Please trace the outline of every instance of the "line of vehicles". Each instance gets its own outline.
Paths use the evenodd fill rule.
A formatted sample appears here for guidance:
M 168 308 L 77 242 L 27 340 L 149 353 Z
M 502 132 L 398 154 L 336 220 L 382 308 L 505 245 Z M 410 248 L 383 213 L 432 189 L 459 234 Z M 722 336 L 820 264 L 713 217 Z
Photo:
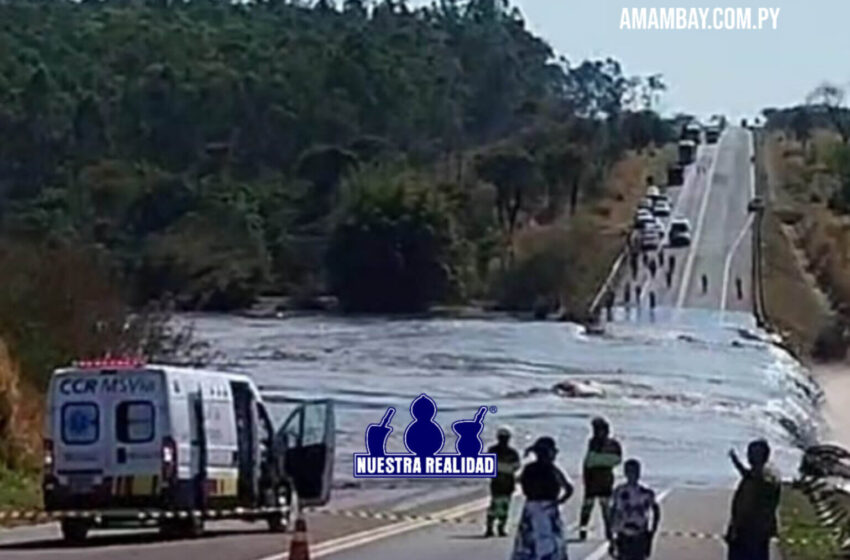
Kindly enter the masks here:
M 644 251 L 655 250 L 666 245 L 670 247 L 688 247 L 691 242 L 691 229 L 689 221 L 685 218 L 674 218 L 669 221 L 669 227 L 665 227 L 663 219 L 670 218 L 672 210 L 669 196 L 654 185 L 650 185 L 644 198 L 639 202 L 634 221 L 634 233 L 633 242 L 637 248 Z

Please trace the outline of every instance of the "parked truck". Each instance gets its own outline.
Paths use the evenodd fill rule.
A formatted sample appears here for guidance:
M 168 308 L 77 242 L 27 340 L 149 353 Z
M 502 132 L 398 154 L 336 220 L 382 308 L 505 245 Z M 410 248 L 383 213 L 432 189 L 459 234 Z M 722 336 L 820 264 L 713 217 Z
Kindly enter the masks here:
M 695 161 L 697 144 L 694 141 L 686 139 L 684 140 L 680 140 L 678 144 L 678 161 L 679 165 L 684 166 L 691 164 Z

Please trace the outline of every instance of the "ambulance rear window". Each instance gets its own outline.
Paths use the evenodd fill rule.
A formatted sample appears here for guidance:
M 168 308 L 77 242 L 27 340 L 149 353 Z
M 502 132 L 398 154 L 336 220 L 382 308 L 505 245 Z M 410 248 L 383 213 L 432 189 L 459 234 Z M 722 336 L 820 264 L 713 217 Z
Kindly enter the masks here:
M 99 438 L 99 410 L 96 403 L 88 402 L 71 402 L 63 405 L 61 410 L 62 426 L 61 432 L 63 443 L 70 445 L 85 445 L 95 443 Z
M 153 440 L 155 435 L 155 409 L 151 401 L 124 401 L 116 407 L 116 436 L 119 442 L 131 444 L 136 443 L 147 443 Z

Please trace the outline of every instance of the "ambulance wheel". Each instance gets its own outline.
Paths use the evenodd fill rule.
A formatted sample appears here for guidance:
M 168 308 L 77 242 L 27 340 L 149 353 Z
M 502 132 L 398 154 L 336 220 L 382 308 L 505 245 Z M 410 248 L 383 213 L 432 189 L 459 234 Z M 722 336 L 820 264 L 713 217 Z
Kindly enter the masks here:
M 204 521 L 201 519 L 194 519 L 171 521 L 163 522 L 160 528 L 162 535 L 167 538 L 196 538 L 202 536 L 204 529 Z
M 285 522 L 283 514 L 278 513 L 268 516 L 266 519 L 268 526 L 270 532 L 278 533 L 285 532 L 289 523 Z
M 197 538 L 202 536 L 204 531 L 204 520 L 200 518 L 194 518 L 181 522 L 180 527 L 180 534 L 186 538 Z
M 61 531 L 65 541 L 71 544 L 80 544 L 85 541 L 90 527 L 87 522 L 80 520 L 65 519 L 61 521 Z

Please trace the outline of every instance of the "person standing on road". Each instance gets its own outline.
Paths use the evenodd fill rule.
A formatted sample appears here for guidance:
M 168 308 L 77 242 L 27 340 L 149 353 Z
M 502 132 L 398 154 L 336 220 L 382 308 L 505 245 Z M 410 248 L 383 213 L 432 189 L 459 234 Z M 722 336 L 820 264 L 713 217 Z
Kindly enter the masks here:
M 656 306 L 656 296 L 654 291 L 650 291 L 649 296 L 649 305 L 650 309 L 654 311 L 654 310 Z
M 668 261 L 669 265 L 669 271 L 671 274 L 675 271 L 676 259 L 675 255 L 671 254 L 669 257 Z
M 646 560 L 651 554 L 653 540 L 660 523 L 661 513 L 654 491 L 640 484 L 641 464 L 637 459 L 629 459 L 624 464 L 625 483 L 618 486 L 613 493 L 610 515 L 611 530 L 606 536 L 610 543 L 610 550 L 614 552 L 613 556 L 619 560 Z M 651 525 L 649 518 L 651 513 L 652 519 Z
M 497 465 L 497 476 L 490 481 L 491 499 L 487 514 L 485 537 L 492 537 L 494 522 L 497 526 L 499 536 L 507 536 L 506 527 L 511 501 L 515 488 L 515 479 L 521 465 L 520 457 L 517 451 L 509 445 L 511 436 L 510 428 L 500 427 L 497 431 L 497 443 L 489 448 L 487 452 L 496 455 Z
M 631 298 L 631 286 L 629 282 L 625 282 L 625 287 L 623 293 L 623 301 L 626 306 L 628 306 L 630 302 Z
M 554 463 L 558 451 L 552 438 L 545 436 L 538 439 L 525 453 L 535 452 L 536 460 L 525 466 L 520 476 L 520 484 L 526 499 L 510 560 L 568 560 L 564 527 L 560 512 L 560 505 L 567 501 L 573 494 L 573 487 L 565 475 Z
M 736 277 L 736 286 L 737 296 L 739 300 L 743 298 L 743 288 L 742 281 L 740 277 Z
M 588 447 L 583 466 L 584 498 L 581 508 L 579 538 L 584 541 L 587 537 L 587 529 L 592 513 L 594 502 L 598 500 L 601 508 L 606 531 L 610 528 L 608 518 L 611 495 L 613 491 L 614 477 L 613 471 L 620 463 L 622 459 L 622 450 L 618 441 L 610 436 L 610 427 L 607 421 L 599 416 L 592 420 L 592 436 L 588 443 Z
M 640 284 L 636 284 L 638 285 L 635 285 L 635 302 L 636 306 L 640 307 L 641 295 L 641 288 Z
M 609 289 L 606 293 L 606 320 L 610 322 L 613 320 L 613 307 L 615 303 L 615 294 L 613 290 Z
M 651 278 L 655 278 L 656 271 L 657 269 L 656 262 L 654 259 L 650 258 L 648 265 L 650 273 Z
M 672 275 L 673 273 L 671 269 L 668 269 L 666 273 L 666 284 L 667 288 L 670 288 L 672 284 Z
M 702 292 L 704 295 L 707 291 L 708 287 L 708 278 L 706 274 L 702 274 L 701 278 L 702 288 Z
M 725 538 L 728 546 L 728 560 L 769 560 L 770 539 L 777 534 L 776 511 L 778 507 L 781 492 L 778 478 L 767 466 L 770 455 L 770 445 L 761 438 L 750 443 L 747 449 L 747 458 L 751 468 L 745 467 L 732 449 L 729 454 L 734 466 L 742 477 L 733 496 L 730 521 Z

